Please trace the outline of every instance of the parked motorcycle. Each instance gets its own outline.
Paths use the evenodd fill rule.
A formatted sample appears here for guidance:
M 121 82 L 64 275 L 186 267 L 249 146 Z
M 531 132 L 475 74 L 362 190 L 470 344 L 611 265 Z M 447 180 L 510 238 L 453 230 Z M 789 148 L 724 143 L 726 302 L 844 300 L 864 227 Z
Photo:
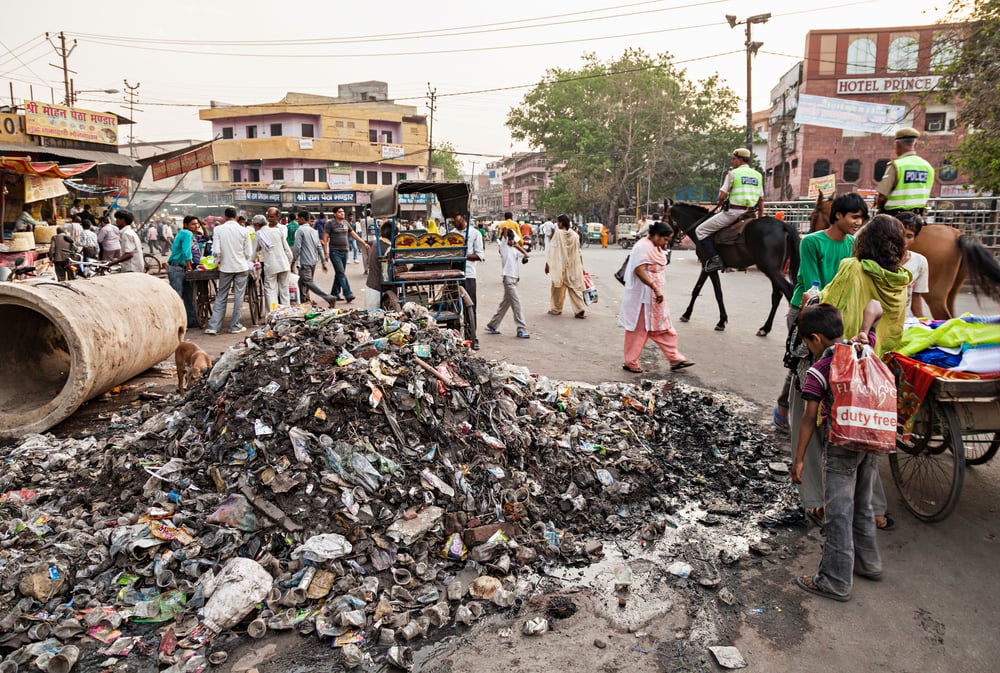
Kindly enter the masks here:
M 34 274 L 35 270 L 35 266 L 24 266 L 24 256 L 15 258 L 13 267 L 5 266 L 0 265 L 0 282 L 13 282 L 22 279 L 23 276 L 29 276 Z

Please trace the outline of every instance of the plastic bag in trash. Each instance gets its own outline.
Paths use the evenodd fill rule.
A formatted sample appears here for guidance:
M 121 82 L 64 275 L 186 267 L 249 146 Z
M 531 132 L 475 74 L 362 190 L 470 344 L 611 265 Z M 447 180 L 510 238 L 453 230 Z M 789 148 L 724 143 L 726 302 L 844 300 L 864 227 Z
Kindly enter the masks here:
M 273 583 L 273 577 L 258 563 L 251 559 L 237 557 L 229 560 L 218 574 L 204 586 L 204 594 L 208 599 L 203 612 L 204 616 L 203 621 L 208 628 L 217 633 L 236 624 L 254 609 L 255 605 L 265 599 L 269 593 Z
M 257 526 L 257 520 L 252 506 L 244 495 L 238 494 L 231 494 L 215 511 L 207 517 L 206 522 L 229 526 L 247 532 L 253 532 Z
M 331 533 L 317 535 L 309 538 L 306 542 L 295 549 L 291 554 L 292 559 L 302 558 L 306 561 L 320 563 L 342 557 L 352 552 L 352 545 L 346 538 L 338 534 Z

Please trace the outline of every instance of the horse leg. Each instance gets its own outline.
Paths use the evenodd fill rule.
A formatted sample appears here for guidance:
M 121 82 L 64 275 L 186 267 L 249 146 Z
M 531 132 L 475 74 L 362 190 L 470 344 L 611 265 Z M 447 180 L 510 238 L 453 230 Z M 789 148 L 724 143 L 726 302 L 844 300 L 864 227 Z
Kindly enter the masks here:
M 715 296 L 720 312 L 720 317 L 719 321 L 715 327 L 715 331 L 724 331 L 728 322 L 728 315 L 725 308 L 719 272 L 713 272 L 710 277 L 713 287 Z
M 955 302 L 957 297 L 960 293 L 965 283 L 967 276 L 967 272 L 965 268 L 960 266 L 956 274 L 955 280 L 948 292 L 946 300 L 946 308 L 950 317 L 955 317 Z
M 771 306 L 769 314 L 765 323 L 758 331 L 756 335 L 759 337 L 767 337 L 772 328 L 776 312 L 784 295 L 782 290 L 779 286 L 772 284 Z
M 698 298 L 707 278 L 707 274 L 703 271 L 702 271 L 692 291 L 691 301 L 683 314 L 679 319 L 682 322 L 688 322 L 692 314 L 696 299 Z

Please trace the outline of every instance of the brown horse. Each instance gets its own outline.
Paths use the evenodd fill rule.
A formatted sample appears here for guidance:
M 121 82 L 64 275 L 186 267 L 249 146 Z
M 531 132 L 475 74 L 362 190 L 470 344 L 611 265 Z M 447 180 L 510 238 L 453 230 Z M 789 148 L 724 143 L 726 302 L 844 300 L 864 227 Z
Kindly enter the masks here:
M 925 256 L 928 260 L 929 274 L 929 292 L 925 298 L 933 319 L 947 319 L 954 316 L 955 301 L 967 277 L 971 277 L 974 292 L 977 297 L 981 293 L 1000 303 L 1000 265 L 990 252 L 972 236 L 964 235 L 956 228 L 946 225 L 932 225 L 924 225 L 910 249 Z M 831 226 L 829 216 L 832 202 L 820 193 L 809 219 L 811 232 L 823 230 Z

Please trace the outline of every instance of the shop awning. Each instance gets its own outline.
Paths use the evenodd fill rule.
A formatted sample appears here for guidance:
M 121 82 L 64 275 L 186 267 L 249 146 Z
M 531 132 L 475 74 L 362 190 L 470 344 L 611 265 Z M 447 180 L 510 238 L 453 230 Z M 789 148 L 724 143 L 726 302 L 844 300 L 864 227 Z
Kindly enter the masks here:
M 68 178 L 85 172 L 95 167 L 95 162 L 87 163 L 60 165 L 55 162 L 44 162 L 32 161 L 28 158 L 16 157 L 0 157 L 0 168 L 17 173 L 49 178 Z
M 36 147 L 36 153 L 43 153 L 55 156 L 63 157 L 91 162 L 98 164 L 108 164 L 125 167 L 134 168 L 143 168 L 140 164 L 128 156 L 114 152 L 105 152 L 90 150 L 60 148 L 48 147 Z

